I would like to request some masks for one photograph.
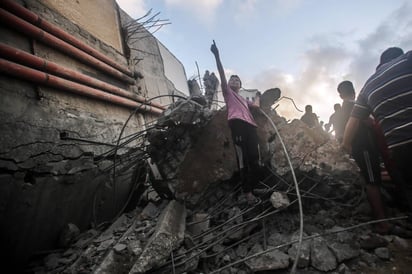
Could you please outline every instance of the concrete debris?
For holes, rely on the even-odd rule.
[[[156,266],[160,266],[161,263],[168,258],[172,251],[180,245],[183,241],[184,237],[186,214],[185,207],[177,202],[173,200],[169,204],[160,218],[155,232],[148,242],[145,248],[140,256],[131,269],[129,273],[144,273]]]
[[[274,208],[279,209],[277,208],[282,208],[287,207],[290,203],[289,199],[286,193],[278,192],[273,192],[270,197],[270,200]]]
[[[245,264],[249,267],[252,272],[265,271],[273,270],[286,269],[289,265],[289,256],[286,254],[278,250],[273,251],[269,252],[257,257],[245,261]],[[263,251],[263,249],[260,245],[256,245],[251,249],[251,254],[257,253]]]
[[[326,241],[321,237],[313,239],[313,240],[311,244],[311,264],[314,268],[324,272],[329,271],[336,269],[337,266],[337,262],[336,258],[332,252],[328,247],[328,245]]]
[[[61,233],[59,239],[59,246],[65,248],[69,247],[75,240],[79,235],[80,234],[80,230],[79,229],[75,224],[69,223],[70,224],[66,224]]]
[[[187,225],[188,231],[193,235],[198,235],[206,231],[210,228],[210,223],[209,214],[205,213],[195,213],[193,216],[192,221],[191,223]]]
[[[370,212],[362,210],[362,203],[365,199],[361,178],[352,161],[340,151],[339,145],[325,133],[308,128],[299,121],[288,122],[273,111],[267,110],[282,136],[294,168],[303,206],[303,235],[300,235],[300,218],[295,187],[289,165],[272,126],[262,114],[254,114],[259,125],[262,159],[262,178],[257,178],[259,190],[256,194],[260,201],[252,206],[241,199],[242,191],[230,134],[227,125],[225,110],[212,112],[203,105],[191,100],[180,100],[170,107],[147,136],[150,161],[147,167],[150,186],[141,192],[142,198],[135,209],[123,214],[108,227],[101,227],[89,230],[72,238],[75,242],[62,252],[51,252],[34,269],[50,273],[207,273],[252,273],[262,271],[289,271],[297,254],[299,237],[303,237],[297,265],[300,273],[361,273],[367,267],[378,267],[392,260],[398,255],[390,250],[394,246],[406,250],[411,245],[408,241],[396,236],[384,237],[371,232],[368,225],[352,228],[356,224],[371,221]]]
[[[299,255],[297,267],[302,268],[306,267],[310,265],[310,260],[311,244],[312,240],[307,240],[309,241],[303,241],[301,247],[301,249]],[[292,261],[293,260],[294,261],[296,257],[297,253],[298,246],[298,242],[293,244],[292,245],[288,250],[287,254],[288,253]],[[299,232],[295,232],[292,236],[291,240],[296,242],[299,238]],[[303,233],[303,238],[309,236],[305,233]]]
[[[359,256],[360,250],[359,252],[359,247],[353,246],[349,244],[344,243],[340,243],[334,242],[329,245],[330,250],[332,251],[336,258],[339,264],[340,263],[356,257]]]
[[[390,252],[388,248],[384,247],[379,247],[374,250],[375,255],[379,258],[383,260],[389,260],[390,258]]]
[[[159,213],[159,210],[155,204],[151,202],[149,202],[143,210],[141,214],[141,219],[148,219],[157,217]]]

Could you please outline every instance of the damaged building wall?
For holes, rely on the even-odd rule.
[[[0,125],[2,136],[0,151],[0,221],[3,259],[21,263],[36,252],[57,247],[62,230],[71,222],[83,230],[92,224],[96,225],[112,219],[124,205],[135,182],[133,175],[135,164],[133,160],[137,153],[133,148],[141,141],[136,134],[161,113],[160,104],[166,104],[172,100],[166,97],[154,101],[157,107],[146,105],[125,124],[132,111],[143,103],[137,103],[134,98],[151,98],[155,96],[169,94],[174,85],[165,76],[162,62],[157,44],[141,41],[138,46],[145,51],[154,53],[138,57],[144,59],[137,65],[118,49],[116,45],[99,39],[96,34],[63,16],[45,1],[13,1],[73,36],[109,58],[121,66],[130,68],[133,76],[116,77],[96,67],[93,62],[87,63],[58,48],[57,44],[47,43],[48,32],[39,29],[40,37],[18,27],[29,22],[24,19],[17,18],[19,24],[11,23],[8,18],[18,17],[10,10],[5,1],[1,1],[2,15],[0,28],[1,36],[1,62],[17,69],[9,72],[3,65],[0,77],[0,91],[2,98],[0,102]],[[79,93],[78,84],[71,88],[67,81],[58,87],[51,84],[56,75],[67,69],[70,75],[76,73],[99,80],[128,95],[117,100],[124,105],[107,101],[114,98],[114,94],[88,85],[83,89],[102,92],[99,98],[92,98]],[[44,68],[34,68],[13,60],[5,50],[12,48],[18,57],[21,52],[44,59]],[[110,20],[100,16],[100,25],[121,35],[118,25],[123,21],[116,21],[118,9]],[[121,148],[116,147],[120,132],[130,142]],[[40,72],[52,63],[59,65],[60,69],[46,73]],[[99,10],[102,3],[95,1],[93,10]],[[104,1],[104,5],[116,6],[114,1]],[[23,77],[23,69],[34,73]],[[43,85],[36,75],[45,76]],[[114,170],[116,174],[116,183],[112,182]],[[156,41],[151,35],[147,41]],[[57,77],[67,80],[66,75]]]
[[[185,71],[183,66],[179,60],[159,41],[157,41],[164,66],[165,70],[165,74],[168,79],[174,84],[175,89],[184,94],[188,96],[190,95],[187,83],[187,78],[185,75]]]
[[[96,1],[84,0],[73,1],[57,0],[41,0],[45,5],[54,9],[63,15],[63,16],[77,25],[82,29],[87,31],[100,40],[116,49],[118,51],[123,52],[121,35],[119,31],[120,27],[117,13],[116,2],[112,0],[98,0],[98,7],[96,7]]]
[[[137,72],[142,74],[143,78],[139,77],[137,84],[137,92],[152,99],[161,96],[155,100],[163,105],[170,103],[175,99],[164,95],[176,95],[185,96],[188,92],[188,88],[186,82],[186,76],[184,68],[180,61],[175,58],[168,50],[159,50],[163,45],[145,29],[143,24],[134,20],[126,13],[120,9],[119,11],[122,24],[122,30],[125,42],[125,54]],[[167,72],[165,68],[166,63],[169,68]],[[182,82],[186,83],[184,85],[180,84]]]

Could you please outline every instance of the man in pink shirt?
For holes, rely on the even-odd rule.
[[[218,49],[214,41],[211,46],[211,50],[215,57],[218,71],[220,76],[222,91],[226,105],[228,114],[228,122],[232,133],[232,137],[236,152],[238,162],[238,166],[240,170],[243,190],[246,196],[247,201],[251,204],[255,203],[259,200],[254,196],[252,192],[257,182],[257,179],[259,175],[259,153],[258,148],[257,125],[250,111],[250,107],[259,107],[260,103],[259,95],[253,103],[240,96],[239,91],[241,87],[241,79],[236,75],[232,75],[227,83],[222,63],[221,63]]]

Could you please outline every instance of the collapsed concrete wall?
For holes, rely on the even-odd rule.
[[[138,96],[143,99],[168,94],[173,85],[165,76],[160,54],[154,37],[146,31],[147,40],[138,45],[145,51],[154,51],[143,58],[142,62],[138,65],[130,61],[133,56],[126,56],[115,46],[107,44],[59,13],[54,7],[50,8],[47,1],[27,1],[12,1],[69,34],[110,59],[116,64],[130,69],[132,75],[116,77],[98,68],[94,59],[89,63],[74,57],[56,45],[45,40],[51,33],[34,25],[45,21],[30,22],[20,17],[8,7],[6,1],[1,1],[2,15],[0,28],[1,36],[1,61],[17,69],[13,73],[3,68],[0,77],[0,128],[2,135],[0,150],[0,223],[3,259],[20,263],[26,261],[34,252],[58,247],[59,236],[68,223],[73,223],[82,230],[112,219],[124,207],[136,182],[133,172],[137,166],[132,158],[141,152],[134,149],[141,141],[137,133],[158,116],[162,109],[152,112],[153,106],[147,106],[131,115],[135,108],[143,104],[132,100]],[[82,76],[102,81],[103,85],[111,85],[115,91],[120,90],[128,96],[117,99],[124,105],[107,101],[116,95],[106,91],[99,97],[92,98],[78,93],[78,85],[71,88],[67,81],[59,87],[50,85],[50,81],[64,70],[70,70],[70,75],[77,73]],[[42,69],[19,63],[3,50],[11,47],[18,57],[22,52],[45,60]],[[114,31],[122,38],[118,24],[123,22],[117,17],[119,10],[112,12],[117,19],[99,24]],[[44,84],[34,77],[23,78],[22,68],[45,76]],[[60,66],[58,70],[51,72],[42,72],[51,62]],[[84,89],[102,93],[98,88],[84,84]],[[170,102],[170,97],[155,100],[158,105]],[[18,27],[28,24],[35,32],[25,31]],[[94,2],[94,10],[99,10],[100,2]],[[104,3],[116,6],[113,0]],[[19,24],[7,20],[17,19]]]

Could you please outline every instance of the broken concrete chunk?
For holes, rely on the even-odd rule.
[[[150,202],[149,202],[140,214],[141,219],[143,220],[148,219],[152,219],[156,217],[159,213],[159,209],[158,208],[154,203]]]
[[[278,250],[271,251],[245,261],[245,263],[253,272],[273,270],[286,269],[289,265],[289,256],[286,254]],[[249,255],[263,251],[263,248],[258,248],[254,247]],[[273,248],[269,246],[268,249]]]
[[[274,208],[278,209],[279,208],[283,208],[287,207],[290,203],[289,199],[286,193],[282,192],[276,192],[276,191],[271,194],[270,200]]]
[[[106,250],[114,243],[114,239],[112,238],[107,240],[106,240],[100,243],[101,244],[97,247],[97,251],[102,251]]]
[[[321,271],[330,271],[336,269],[337,265],[337,261],[336,258],[332,252],[328,247],[327,242],[321,237],[317,237],[319,238],[315,238],[312,240],[311,249],[311,266]]]
[[[186,216],[186,210],[184,206],[173,199],[164,210],[159,218],[155,231],[148,241],[142,253],[131,269],[129,273],[144,273],[156,266],[158,266],[168,258],[173,250],[179,246],[183,242],[186,223],[185,224]]]
[[[381,248],[377,248],[374,250],[374,254],[379,258],[383,260],[389,260],[390,258],[390,253],[388,248],[386,247],[379,247]]]
[[[118,243],[120,244],[116,244],[113,248],[115,252],[120,253],[126,249],[128,247],[124,244]]]
[[[346,260],[351,259],[357,257],[360,253],[360,249],[355,247],[356,246],[344,243],[335,243],[337,242],[330,244],[329,247],[332,251],[336,257],[337,261],[340,263]]]
[[[297,267],[301,268],[309,266],[310,262],[311,244],[311,240],[305,240],[307,241],[302,241],[301,247],[299,255]],[[289,248],[288,253],[293,262],[296,258],[299,243],[297,242],[296,242]],[[296,232],[292,235],[291,241],[295,241],[299,239],[299,232],[300,231]],[[303,238],[308,236],[306,233],[303,233]]]
[[[79,236],[80,232],[79,228],[74,224],[70,223],[68,223],[63,228],[59,238],[59,246],[62,247],[67,247],[71,245],[76,239]]]
[[[133,240],[128,242],[127,247],[129,251],[130,252],[134,255],[137,256],[141,254],[142,252],[142,245],[140,241],[136,240]]]
[[[283,245],[290,242],[291,241],[291,237],[288,235],[282,234],[278,232],[274,231],[275,232],[270,232],[270,234],[268,238],[267,243],[270,246],[276,246]],[[286,253],[288,250],[290,246],[291,245],[287,245],[279,248],[279,250]]]
[[[210,215],[206,213],[195,213],[193,216],[193,217],[192,221],[190,225],[188,225],[188,229],[192,235],[196,236],[208,230],[210,226],[210,221],[209,219]]]

